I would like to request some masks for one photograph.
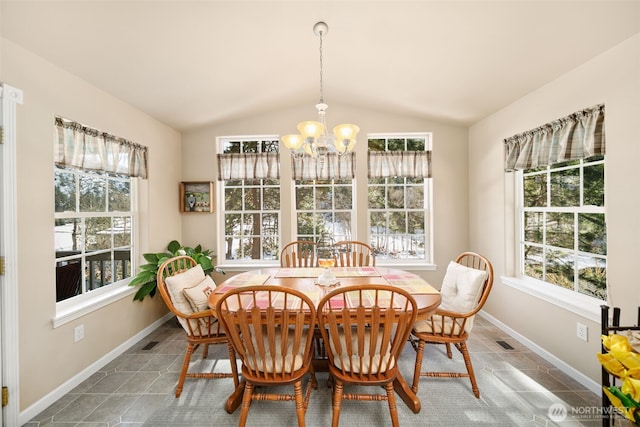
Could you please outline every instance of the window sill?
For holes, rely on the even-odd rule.
[[[56,328],[88,314],[121,299],[132,295],[137,291],[137,287],[131,287],[124,283],[121,285],[116,285],[113,289],[103,292],[98,295],[91,295],[87,298],[74,302],[70,300],[57,303],[56,308],[56,315],[52,320],[53,328]]]
[[[431,271],[435,271],[437,267],[435,264],[426,263],[424,261],[413,263],[401,261],[381,260],[376,259],[376,264],[377,266],[407,270],[418,271],[423,271],[427,270]],[[239,264],[241,263],[225,264],[217,264],[216,267],[226,272],[244,272],[252,269],[269,268],[280,268],[279,262],[276,263],[261,262],[257,263],[247,263]]]
[[[279,261],[275,262],[261,261],[256,262],[249,262],[220,264],[216,264],[216,269],[222,270],[226,272],[243,272],[254,269],[269,268],[279,268],[280,266]]]
[[[508,277],[502,276],[501,280],[503,284],[538,298],[599,324],[601,320],[600,315],[601,311],[600,306],[607,303],[601,300],[584,295],[543,282],[523,279],[514,277]]]
[[[413,262],[408,262],[403,260],[376,259],[376,266],[401,269],[403,270],[418,271],[434,271],[438,268],[435,264],[429,263],[425,261]]]

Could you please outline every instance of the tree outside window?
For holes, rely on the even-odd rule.
[[[604,156],[597,156],[589,158],[556,164],[551,166],[524,170],[522,176],[522,235],[521,246],[523,275],[547,282],[551,284],[602,300],[606,300],[606,257],[607,253],[606,226],[604,199]]]

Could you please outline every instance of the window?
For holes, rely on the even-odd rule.
[[[373,135],[368,138],[369,160],[368,205],[370,234],[369,241],[376,253],[377,259],[392,262],[419,263],[432,262],[431,227],[431,199],[430,159],[431,143],[430,134],[409,135]],[[380,159],[374,163],[376,153]]]
[[[515,232],[515,278],[505,277],[504,283],[551,303],[597,322],[600,318],[599,306],[606,297],[607,290],[606,271],[607,252],[605,206],[605,105],[599,104],[505,139],[505,172],[515,172],[514,180],[516,200],[514,204]]]
[[[76,168],[56,165],[54,174],[55,190],[55,241],[56,263],[56,301],[62,301],[80,295],[88,293],[125,279],[131,276],[131,256],[133,219],[131,191],[131,181],[129,177],[98,171],[82,171]]]
[[[520,183],[520,262],[522,275],[602,300],[606,300],[606,257],[607,253],[604,187],[605,156],[596,156],[581,160],[574,160],[543,167],[526,169],[522,173]]]
[[[242,262],[249,260],[278,260],[280,244],[280,184],[278,164],[279,139],[275,137],[262,138],[251,137],[247,138],[219,138],[220,152],[218,160],[223,199],[218,202],[224,236],[219,251],[226,263]]]
[[[127,281],[132,275],[132,260],[136,259],[134,251],[135,244],[137,200],[137,178],[146,179],[148,148],[135,143],[60,117],[54,117],[54,184],[55,194],[54,233],[56,265],[56,316],[53,320],[54,328],[127,295]]]
[[[334,241],[351,240],[353,233],[352,225],[353,205],[353,179],[337,179],[320,180],[295,180],[295,194],[297,229],[297,240],[309,240],[317,242],[326,235],[331,236]]]

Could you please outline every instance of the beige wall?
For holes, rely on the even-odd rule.
[[[417,272],[431,282],[439,285],[448,261],[468,247],[467,129],[428,120],[406,117],[359,108],[330,105],[327,114],[329,125],[345,122],[357,123],[361,129],[356,148],[356,181],[367,181],[367,148],[366,135],[370,133],[413,132],[433,132],[433,168],[435,261],[439,268],[435,271],[423,271]],[[216,151],[216,137],[235,135],[275,135],[292,133],[299,121],[316,118],[313,99],[309,104],[292,109],[279,111],[257,117],[250,117],[221,125],[205,127],[183,134],[183,167],[185,180],[217,180]],[[217,212],[209,215],[195,214],[183,214],[183,235],[186,244],[193,245],[200,243],[207,247],[215,248]],[[367,225],[366,213],[367,205],[367,193],[363,191],[356,194],[358,210],[357,237],[366,241]],[[291,200],[283,199],[282,206],[283,241],[291,241],[294,232],[291,228],[295,222],[288,207]],[[281,148],[281,166],[282,186],[290,185],[290,161],[286,149]]]
[[[612,305],[621,307],[623,320],[628,324],[635,324],[635,318],[640,301],[637,273],[640,237],[638,215],[640,204],[638,156],[639,152],[640,119],[640,34],[632,38],[494,114],[471,127],[469,133],[470,246],[493,260],[498,280],[486,307],[487,312],[549,352],[597,382],[600,381],[600,368],[595,355],[599,350],[599,325],[553,305],[502,284],[499,276],[513,275],[513,175],[503,173],[503,139],[582,109],[605,102],[607,147],[605,176],[608,253],[608,268],[607,275]],[[576,338],[576,321],[589,326],[589,342],[585,343]]]
[[[180,134],[133,108],[2,38],[2,81],[23,90],[25,104],[18,106],[17,154],[19,268],[19,324],[20,410],[27,408],[164,315],[166,311],[160,298],[133,303],[131,295],[93,313],[54,329],[51,322],[55,314],[55,270],[53,225],[54,209],[53,166],[53,117],[57,114],[128,139],[149,147],[149,181],[142,183],[141,222],[143,249],[162,250],[172,238],[181,238],[180,216],[178,210],[178,184],[181,178],[181,147]],[[84,323],[85,339],[73,344],[73,327]]]

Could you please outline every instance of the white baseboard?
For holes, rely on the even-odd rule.
[[[486,312],[481,311],[479,315],[508,334],[522,344],[541,357],[584,386],[595,394],[600,395],[602,388],[601,384],[593,380],[566,363],[525,337],[515,331]]]
[[[20,412],[18,421],[20,426],[24,425],[52,404],[61,398],[91,376],[123,353],[128,349],[173,317],[174,315],[170,312],[156,321],[99,359],[41,399],[21,412]]]

